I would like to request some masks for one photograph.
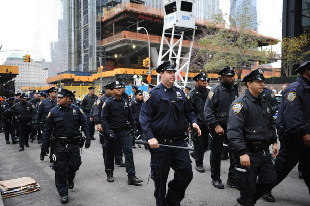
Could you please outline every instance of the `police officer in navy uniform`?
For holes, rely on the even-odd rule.
[[[35,109],[34,118],[36,114],[37,107],[40,101],[39,96],[40,91],[38,90],[34,90],[33,93],[33,98],[28,101],[30,103],[35,106]],[[37,139],[39,144],[41,143],[41,136],[39,136],[38,131],[39,130],[34,124],[34,123],[33,121],[31,125],[30,142],[33,142],[33,140],[35,136],[36,135],[37,135]]]
[[[237,88],[234,84],[234,79],[235,73],[233,67],[227,67],[222,68],[218,73],[221,79],[220,83],[212,87],[211,91],[209,92],[204,111],[205,113],[205,117],[210,129],[210,132],[213,138],[211,144],[211,150],[210,159],[211,171],[212,185],[219,189],[224,189],[224,186],[220,177],[221,157],[222,156],[223,144],[226,141],[227,144],[227,124],[230,106],[233,101],[239,96]],[[235,161],[233,156],[234,155],[230,155],[230,166],[229,168],[227,184],[229,187],[238,188],[237,180],[234,174],[234,167]],[[231,154],[231,150],[228,152]]]
[[[15,111],[14,108],[14,97],[10,97],[9,99],[8,97],[8,102],[4,102],[1,106],[1,111],[3,118],[3,125],[5,136],[6,144],[10,144],[9,137],[11,135],[12,144],[16,144],[15,134],[14,130],[14,126],[13,124]]]
[[[273,143],[273,155],[277,157],[278,151],[276,131],[273,122],[273,113],[271,104],[264,98],[262,94],[264,86],[264,79],[263,72],[260,68],[252,71],[243,78],[242,82],[246,83],[247,87],[245,94],[236,99],[232,104],[230,108],[227,129],[227,135],[229,142],[236,154],[237,163],[235,168],[241,195],[237,200],[240,205],[251,206],[255,204],[257,200],[271,188],[275,185],[276,175],[269,150],[269,146]]]
[[[88,126],[83,111],[78,106],[69,103],[72,96],[73,95],[71,91],[64,89],[58,89],[57,100],[58,105],[52,109],[50,111],[46,119],[41,150],[41,155],[40,159],[44,161],[44,157],[48,152],[49,145],[53,134],[56,138],[53,158],[54,160],[55,180],[55,184],[59,194],[61,197],[61,203],[64,204],[69,202],[68,193],[68,189],[74,189],[74,179],[77,171],[81,164],[80,147],[82,147],[84,143],[80,132],[80,126],[86,137],[85,148],[89,148],[91,143]]]
[[[195,153],[194,158],[195,156],[196,167],[195,167],[198,172],[204,173],[205,169],[203,168],[203,164],[204,154],[208,147],[208,140],[209,132],[208,125],[205,120],[204,113],[204,108],[207,97],[208,97],[209,89],[206,88],[208,79],[206,74],[205,72],[201,72],[194,77],[193,80],[196,81],[196,87],[189,95],[189,100],[193,108],[194,114],[195,114],[197,118],[197,122],[201,131],[201,136],[198,137],[196,132],[194,131],[193,130],[192,136],[194,144]]]
[[[21,99],[21,101],[16,104],[15,105],[15,113],[18,124],[19,134],[19,144],[20,148],[19,151],[24,151],[24,146],[29,147],[29,142],[30,124],[33,119],[35,110],[35,106],[28,102],[27,103],[28,97],[28,95],[24,93],[22,93],[20,97]]]
[[[310,194],[310,109],[309,105],[310,99],[310,60],[301,65],[295,70],[299,75],[294,83],[291,83],[285,90],[282,96],[282,100],[280,104],[276,123],[277,131],[279,136],[280,144],[281,145],[279,154],[275,162],[275,169],[277,176],[276,184],[279,184],[289,173],[296,165],[299,161],[300,162],[305,182]]]
[[[184,91],[187,98],[189,98],[190,91],[193,89],[189,86],[185,86],[185,90]]]
[[[270,89],[266,87],[264,87],[263,91],[262,95],[263,94],[264,97],[265,95],[266,100],[270,102],[273,110],[273,114],[275,114],[278,110],[279,107],[278,102],[273,91]]]
[[[140,117],[139,119],[145,136],[151,149],[151,177],[154,181],[155,185],[155,190],[154,195],[156,199],[156,205],[180,205],[180,203],[184,197],[186,188],[191,182],[193,175],[190,157],[187,150],[160,147],[159,144],[166,144],[184,147],[188,147],[186,141],[184,140],[186,131],[188,130],[188,121],[198,133],[200,137],[201,132],[189,101],[186,97],[184,92],[179,88],[172,85],[175,83],[175,77],[176,67],[174,62],[166,61],[161,64],[156,70],[161,75],[161,83],[150,91],[150,95],[149,97],[142,106]],[[169,182],[168,187],[168,192],[166,192],[166,184],[170,168],[171,167],[175,172],[174,179]]]
[[[141,136],[143,135],[143,134],[140,122],[139,123],[139,118],[143,101],[143,90],[139,90],[139,89],[135,92],[135,97],[137,98],[131,102],[132,112],[134,117],[135,125],[137,132],[136,130],[136,135],[135,137],[133,134],[133,147],[135,147],[135,142],[136,136]]]
[[[81,103],[81,108],[84,112],[86,116],[89,127],[90,135],[92,140],[95,140],[94,135],[94,123],[93,118],[90,117],[90,113],[91,109],[95,102],[98,98],[98,96],[94,94],[95,87],[90,87],[88,88],[89,92],[84,98]]]
[[[40,102],[37,109],[35,117],[35,122],[34,122],[37,128],[42,131],[44,130],[44,126],[45,124],[46,118],[51,109],[57,105],[57,101],[56,99],[57,93],[57,89],[54,87],[52,87],[48,89],[47,92],[49,96]],[[53,147],[54,149],[53,142],[50,149],[50,161],[52,164],[53,160],[52,159],[53,149]]]
[[[122,146],[125,156],[125,161],[126,171],[128,174],[128,185],[136,185],[144,181],[139,179],[134,175],[136,174],[132,150],[132,138],[130,135],[130,129],[127,123],[128,122],[130,123],[131,127],[135,129],[133,117],[131,109],[129,102],[122,97],[121,87],[120,83],[117,81],[112,84],[114,96],[107,98],[102,107],[101,116],[101,126],[104,130],[105,134],[107,134],[106,138],[106,159],[105,170],[107,174],[107,182],[114,182],[113,172],[114,170],[114,164],[115,144],[119,144]]]

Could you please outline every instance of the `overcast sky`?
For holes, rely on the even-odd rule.
[[[39,56],[34,54],[34,47],[40,50],[41,57],[49,61],[50,59],[50,42],[57,40],[57,19],[60,18],[60,0],[0,0],[0,47],[2,44],[2,51],[17,50],[21,50],[28,53],[33,56]],[[282,29],[282,0],[257,0],[259,12],[258,16],[259,26],[258,32],[265,35],[281,39]],[[230,0],[220,0],[220,7],[224,13],[229,13]],[[0,64],[4,61],[9,52],[0,52]],[[41,15],[41,19],[37,18]],[[42,37],[39,40],[38,37]]]

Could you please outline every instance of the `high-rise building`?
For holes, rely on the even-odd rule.
[[[258,26],[257,9],[257,1],[255,0],[230,0],[230,16],[236,20],[236,22],[237,26],[243,24],[241,23],[246,23],[246,24],[248,28],[253,30],[257,30]],[[240,15],[245,15],[248,17],[246,18],[240,18]],[[244,22],[244,21],[248,21],[249,22]]]
[[[219,6],[219,0],[205,0],[203,1],[197,1],[196,3],[196,7],[200,9],[198,9],[199,15],[202,15],[204,19],[212,20],[214,17],[214,15],[218,15],[220,11]],[[201,14],[199,13],[202,12]]]

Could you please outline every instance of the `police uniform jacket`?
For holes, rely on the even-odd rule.
[[[270,89],[266,87],[264,87],[263,92],[263,96],[265,96],[266,100],[270,102],[273,110],[273,114],[275,114],[277,111],[279,106],[278,103],[277,98],[276,100],[274,92]]]
[[[100,97],[94,104],[92,108],[92,112],[91,116],[92,115],[94,119],[94,123],[97,124],[101,124],[101,112],[103,104],[108,97],[106,93]]]
[[[101,114],[101,120],[102,128],[104,129],[105,133],[109,134],[113,132],[111,130],[120,128],[127,129],[127,122],[131,122],[130,123],[133,129],[135,127],[131,108],[128,101],[126,100],[122,97],[118,100],[114,97],[110,97],[106,99],[106,100],[103,104]]]
[[[310,134],[310,108],[309,104],[310,100],[310,81],[303,77],[298,77],[296,82],[289,85],[285,90],[283,94],[282,99],[278,113],[277,122],[276,120],[276,125],[281,133],[280,126],[283,127],[296,138],[299,138],[307,134]]]
[[[19,103],[15,104],[15,113],[17,117],[17,120],[21,122],[29,122],[33,120],[33,115],[35,111],[35,106],[28,102],[23,103],[21,100]]]
[[[15,104],[11,105],[7,102],[4,102],[1,106],[1,112],[3,116],[3,118],[8,119],[13,117],[15,112],[14,107],[15,109],[14,105]]]
[[[162,84],[160,84],[152,89],[149,97],[142,106],[139,120],[142,127],[143,132],[148,140],[153,138],[160,139],[171,138],[184,135],[187,130],[188,126],[187,120],[192,124],[197,122],[196,116],[194,115],[192,107],[188,99],[183,91],[179,88],[174,86],[169,89]]]
[[[67,107],[62,107],[58,105],[50,110],[46,119],[43,136],[42,148],[48,148],[50,143],[50,139],[53,133],[57,139],[57,137],[66,137],[70,138],[80,136],[80,126],[85,135],[87,139],[91,139],[90,138],[89,128],[87,123],[86,118],[82,110],[77,106],[69,103]]]
[[[36,107],[37,107],[40,102],[40,101],[39,97],[38,99],[32,98],[32,99],[28,101],[28,102],[32,104]]]
[[[121,96],[128,101],[129,101],[129,97],[127,93],[125,91]]]
[[[94,94],[91,97],[88,93],[84,98],[81,103],[81,108],[82,108],[84,112],[89,113],[90,113],[91,109],[95,102],[98,98],[98,96]]]
[[[227,137],[234,150],[241,156],[241,155],[245,154],[246,143],[257,142],[261,142],[269,145],[277,142],[277,138],[273,121],[273,117],[271,104],[260,94],[258,98],[256,98],[246,89],[245,94],[238,98],[233,102],[229,112],[229,117],[227,127]]]
[[[50,110],[57,105],[57,102],[56,98],[53,100],[49,99],[51,98],[45,98],[47,99],[43,99],[39,104],[36,113],[35,119],[35,123],[45,122],[47,116]]]
[[[236,85],[234,85],[229,88],[227,88],[221,81],[220,83],[214,86],[209,93],[208,96],[205,106],[204,110],[204,114],[207,122],[210,128],[214,128],[218,125],[227,125],[228,118],[230,106],[233,101],[239,96],[238,93],[238,89],[237,91]]]
[[[199,90],[197,86],[193,91],[190,92],[189,96],[189,100],[193,108],[194,114],[196,115],[198,124],[199,126],[201,125],[208,126],[205,120],[204,113],[204,108],[208,94],[210,90],[207,88],[206,88],[202,91]]]
[[[139,118],[140,114],[143,101],[144,100],[139,101],[135,99],[135,101],[134,99],[131,103],[132,111],[136,125],[139,124]]]

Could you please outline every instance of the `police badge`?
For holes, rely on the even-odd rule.
[[[296,92],[289,92],[287,95],[287,99],[289,102],[293,102],[295,100],[296,96]]]
[[[241,113],[240,112],[243,106],[241,103],[235,103],[232,107],[233,110],[235,114]]]

